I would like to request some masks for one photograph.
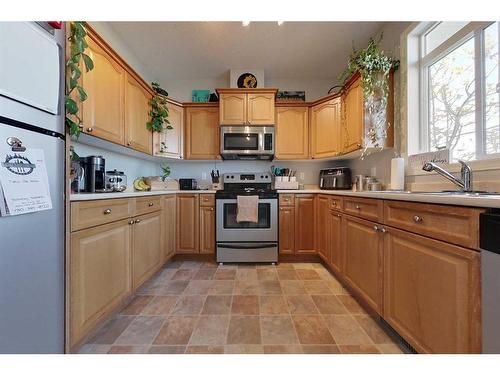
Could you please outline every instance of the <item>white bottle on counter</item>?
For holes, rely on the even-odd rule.
[[[391,161],[391,182],[390,186],[391,190],[398,190],[402,191],[405,187],[405,163],[404,158],[400,157],[398,158],[393,158]]]

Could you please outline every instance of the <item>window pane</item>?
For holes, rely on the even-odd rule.
[[[498,86],[499,72],[499,33],[498,22],[494,23],[484,30],[484,49],[485,53],[484,70],[485,93],[484,110],[485,134],[485,150],[486,154],[500,153],[499,130],[500,126],[499,97],[500,95]]]
[[[440,22],[428,32],[426,34],[424,38],[425,44],[425,56],[446,40],[453,35],[459,30],[465,26],[469,22]]]
[[[443,147],[450,148],[452,152],[452,158],[455,162],[458,159],[469,160],[476,159],[475,110],[474,38],[473,37],[436,62],[428,68],[429,91],[428,95],[429,144],[431,151]]]

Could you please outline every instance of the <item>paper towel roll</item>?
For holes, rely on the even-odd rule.
[[[405,169],[404,158],[393,158],[391,161],[391,190],[404,190]]]

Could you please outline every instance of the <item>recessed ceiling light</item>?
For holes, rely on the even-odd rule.
[[[242,25],[245,27],[249,26],[250,22],[251,21],[242,21]]]
[[[280,26],[284,24],[284,21],[277,21],[278,26]]]

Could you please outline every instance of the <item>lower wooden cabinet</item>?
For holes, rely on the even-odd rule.
[[[385,238],[384,319],[420,353],[479,353],[481,349],[481,334],[479,262],[480,257],[478,252],[396,229],[389,228]]]
[[[117,222],[71,233],[70,274],[70,348],[78,343],[95,328],[97,324],[130,296],[132,291],[131,262],[132,253],[131,242],[131,227],[128,220],[122,220]]]
[[[175,251],[176,243],[176,195],[168,195],[163,197],[162,208],[163,220],[162,224],[163,238],[164,243],[163,244],[163,261],[167,260],[174,255]]]
[[[373,310],[380,314],[382,310],[383,242],[383,235],[378,224],[366,220],[344,215],[342,223],[342,236],[344,240],[343,252],[342,256],[343,260],[343,275],[345,280],[363,299]]]
[[[279,254],[293,254],[295,251],[295,207],[284,206],[279,208]]]
[[[329,210],[326,227],[327,233],[327,263],[336,271],[337,275],[340,275],[342,271],[342,247],[343,243],[342,236],[342,214],[335,210]]]
[[[328,226],[329,216],[329,201],[328,196],[324,195],[319,195],[317,198],[317,217],[318,217],[316,229],[317,230],[316,239],[317,243],[316,247],[318,254],[324,261],[328,261],[329,255],[329,250],[328,246],[329,238],[329,230]]]
[[[297,194],[295,197],[295,254],[312,254],[316,253],[316,239],[315,241],[316,233],[316,200],[314,194]]]
[[[177,244],[176,249],[177,253],[199,253],[199,194],[193,194],[179,194],[177,197],[177,233],[176,240]]]
[[[139,216],[132,219],[134,223],[132,227],[133,248],[133,289],[135,290],[146,281],[149,277],[153,275],[161,265],[163,260],[162,237],[162,216],[161,212],[156,212]]]
[[[215,254],[215,219],[216,221],[215,212],[215,208],[212,206],[209,207],[203,206],[200,209],[200,248],[200,253],[211,254]]]

